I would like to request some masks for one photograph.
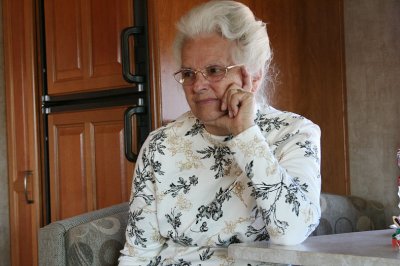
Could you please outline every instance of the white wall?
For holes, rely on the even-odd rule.
[[[399,199],[397,195],[397,178],[400,174],[396,161],[396,151],[400,146],[400,0],[345,0],[344,5],[347,90],[349,147],[351,194],[376,200],[384,204],[388,220],[393,215],[399,215],[400,211],[398,207]]]

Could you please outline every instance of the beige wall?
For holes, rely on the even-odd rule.
[[[5,110],[5,98],[4,75],[3,50],[2,18],[2,1],[0,0],[0,265],[6,266],[10,265],[9,226],[8,183],[7,166],[6,133]]]
[[[385,206],[387,217],[400,214],[400,210],[397,206],[399,202],[396,179],[400,174],[395,158],[397,148],[400,148],[400,0],[344,0],[346,66],[347,82],[349,150],[351,187],[351,194],[373,199],[382,202]]]

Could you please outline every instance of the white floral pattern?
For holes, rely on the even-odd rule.
[[[232,265],[233,261],[227,257],[227,246],[233,243],[261,241],[283,244],[293,244],[300,243],[310,235],[318,225],[321,214],[319,202],[321,182],[320,175],[320,131],[318,126],[301,116],[269,107],[257,112],[256,125],[236,136],[214,136],[205,131],[204,126],[189,112],[183,115],[176,121],[156,130],[149,135],[140,152],[136,166],[131,198],[128,224],[126,232],[126,243],[120,258],[120,265]]]

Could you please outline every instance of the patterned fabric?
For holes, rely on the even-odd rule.
[[[44,227],[39,229],[39,265],[44,266],[60,266],[71,265],[75,266],[84,265],[91,265],[102,266],[117,265],[120,250],[125,242],[125,233],[128,217],[128,203],[122,203],[111,207],[105,208],[62,220],[54,222]]]
[[[294,244],[304,241],[318,225],[320,216],[320,128],[303,117],[292,113],[279,111],[272,108],[266,108],[264,112],[257,111],[256,125],[236,136],[213,136],[204,129],[204,125],[189,112],[174,122],[151,133],[142,148],[136,166],[130,205],[129,219],[126,234],[127,240],[120,259],[120,265],[230,265],[234,262],[227,256],[227,245],[242,242],[267,241],[280,244]]]
[[[114,265],[119,255],[119,252],[123,246],[123,242],[121,240],[121,235],[126,227],[127,219],[126,215],[122,216],[117,214],[76,227],[70,230],[67,236],[67,243],[69,243],[67,250],[68,261],[68,265]],[[87,241],[82,241],[83,238]]]
[[[317,228],[313,233],[312,236],[363,231],[384,229],[389,228],[385,218],[384,206],[379,202],[368,200],[354,196],[345,196],[322,193],[321,196],[321,207],[322,213],[319,226]]]

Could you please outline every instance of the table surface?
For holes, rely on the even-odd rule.
[[[253,260],[258,261],[302,265],[396,265],[400,265],[400,252],[398,248],[393,248],[391,242],[391,236],[394,232],[394,228],[385,230],[379,230],[316,236],[310,237],[301,244],[290,246],[275,245],[264,242],[233,244],[228,247],[228,252],[231,257],[237,260]]]

